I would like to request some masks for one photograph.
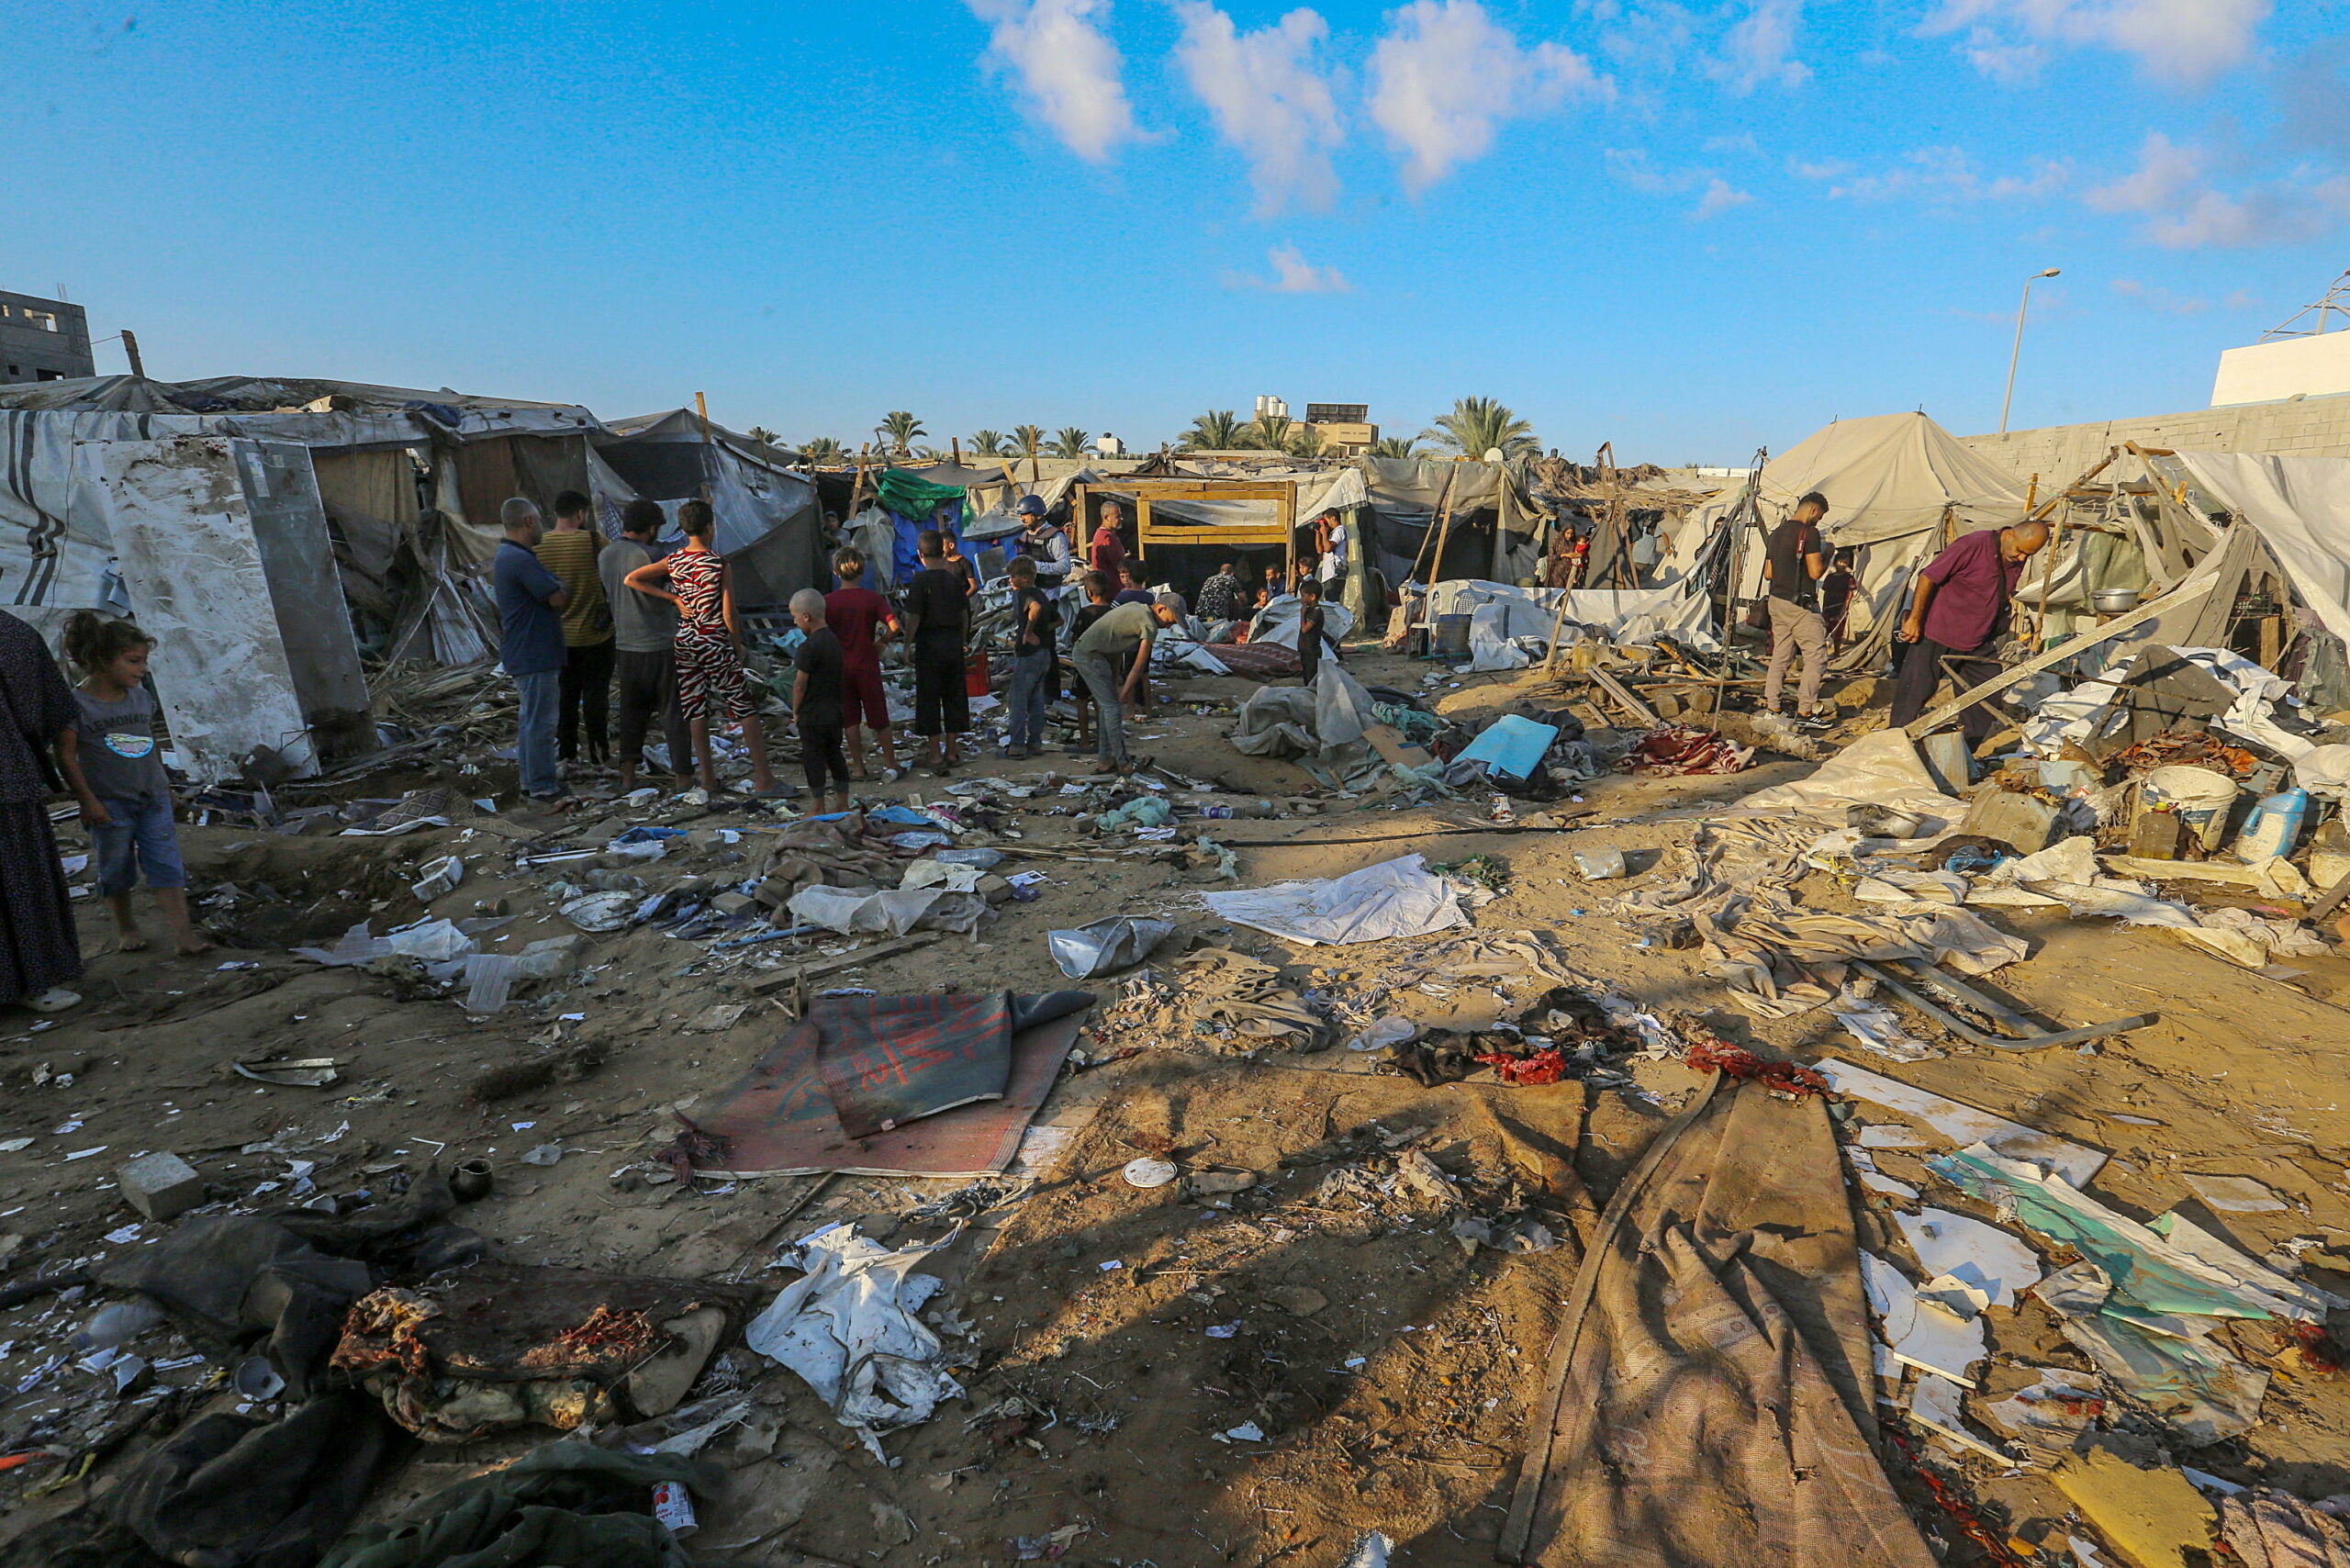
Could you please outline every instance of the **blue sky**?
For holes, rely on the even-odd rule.
[[[1741,462],[1759,442],[1782,450],[1829,419],[1920,407],[1962,434],[1994,428],[2020,283],[2043,266],[2015,401],[2018,427],[2201,407],[2220,349],[2257,339],[2350,263],[2350,10],[2333,0],[1440,0],[1305,8],[1209,0],[887,0],[868,5],[567,4],[0,0],[11,48],[0,94],[13,221],[0,228],[0,287],[71,293],[101,335],[134,326],[153,375],[302,374],[581,402],[611,417],[709,398],[724,423],[858,441],[888,409],[913,409],[934,436],[1071,423],[1154,446],[1209,406],[1247,410],[1254,395],[1366,403],[1389,433],[1412,433],[1463,394],[1499,397],[1572,456],[1611,438],[1624,460]]]

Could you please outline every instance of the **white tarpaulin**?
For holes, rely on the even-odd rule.
[[[939,1403],[964,1392],[945,1368],[946,1351],[937,1335],[916,1316],[943,1284],[937,1277],[911,1272],[918,1262],[952,1241],[952,1236],[932,1246],[890,1250],[841,1223],[813,1233],[786,1260],[808,1271],[744,1328],[744,1340],[753,1350],[796,1372],[845,1424],[857,1432],[875,1457],[889,1464],[878,1435],[929,1419]]]
[[[1736,802],[1739,814],[1792,814],[1841,819],[1849,805],[1868,803],[1912,812],[1946,827],[1965,815],[1965,803],[1942,793],[1906,732],[1887,728],[1852,744],[1804,778],[1756,791]]]
[[[2180,452],[2177,455],[2200,487],[2254,527],[2286,572],[2301,600],[2329,632],[2350,642],[2350,459],[2257,454]]]
[[[1225,920],[1305,945],[1341,945],[1424,935],[1470,924],[1451,884],[1427,872],[1422,855],[1414,854],[1371,866],[1333,879],[1282,883],[1270,888],[1203,894],[1205,903]]]
[[[1560,641],[1567,645],[1582,640],[1586,628],[1595,629],[1617,644],[1647,643],[1663,634],[1702,650],[1718,646],[1707,626],[1708,602],[1682,586],[1643,589],[1560,589],[1519,588],[1481,579],[1457,579],[1438,583],[1429,591],[1428,616],[1471,615],[1471,668],[1478,671],[1524,667],[1547,655],[1562,590],[1568,602]]]

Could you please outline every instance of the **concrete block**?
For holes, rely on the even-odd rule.
[[[718,895],[711,901],[711,908],[722,915],[731,916],[748,912],[757,907],[757,901],[748,895],[739,892],[731,891]]]
[[[125,1200],[143,1216],[158,1223],[168,1223],[205,1201],[204,1183],[199,1174],[178,1156],[165,1150],[144,1155],[120,1167],[118,1172],[118,1188]]]

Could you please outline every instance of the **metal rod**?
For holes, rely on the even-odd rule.
[[[2147,1014],[2073,1030],[2014,1038],[1986,1033],[1950,1012],[1896,976],[1864,960],[1855,960],[1856,967],[1878,979],[1920,1012],[1965,1041],[1981,1047],[2005,1050],[2034,1051],[2083,1043],[2144,1027],[2157,1021],[2157,1014]],[[1980,1002],[1972,991],[1945,977],[1940,982],[1988,1012],[1998,1011],[2000,1004]]]

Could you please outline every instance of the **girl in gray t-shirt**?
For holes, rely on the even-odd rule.
[[[193,925],[185,897],[186,875],[176,841],[173,799],[156,734],[157,704],[145,683],[153,639],[127,620],[109,620],[84,610],[68,619],[64,637],[66,656],[84,677],[74,689],[81,721],[61,746],[61,763],[82,807],[82,821],[92,835],[98,892],[107,899],[118,924],[119,951],[136,951],[149,946],[132,907],[131,893],[143,873],[182,956],[207,952],[212,946]]]

